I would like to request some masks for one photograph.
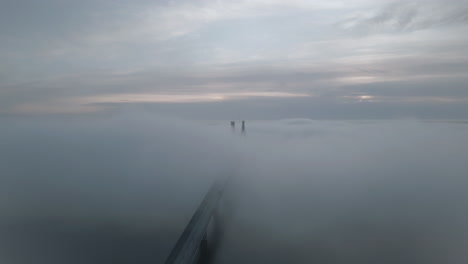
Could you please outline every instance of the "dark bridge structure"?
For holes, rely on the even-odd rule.
[[[167,264],[193,264],[191,263],[205,264],[211,262],[213,254],[215,251],[221,231],[220,230],[220,217],[218,207],[221,198],[223,194],[226,183],[224,182],[215,182],[205,196],[203,200],[194,214],[173,248],[165,262]],[[209,233],[210,229],[209,227],[213,227],[213,235],[211,238]],[[208,241],[209,237],[213,240],[210,247]]]

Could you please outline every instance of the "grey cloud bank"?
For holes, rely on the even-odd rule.
[[[223,136],[209,136],[214,132],[201,129],[196,125],[190,125],[166,119],[144,118],[121,117],[112,119],[79,120],[69,121],[62,119],[41,119],[34,121],[2,120],[1,151],[0,205],[1,209],[0,226],[0,262],[13,264],[28,263],[138,263],[158,263],[162,262],[209,186],[218,175],[234,173],[236,159],[222,140]]]
[[[1,175],[0,259],[7,264],[46,263],[156,263],[162,262],[211,183],[219,176],[233,175],[226,197],[230,203],[225,225],[226,235],[218,256],[219,263],[309,263],[315,261],[333,263],[374,263],[378,261],[409,263],[464,263],[467,258],[464,248],[467,238],[467,145],[468,126],[463,123],[444,123],[405,121],[313,121],[306,119],[247,122],[247,134],[243,138],[238,130],[233,134],[227,123],[205,121],[197,123],[138,115],[76,120],[44,118],[33,121],[4,120],[0,139]]]
[[[251,165],[239,174],[239,181],[249,182],[234,189],[238,196],[238,212],[231,225],[231,239],[226,242],[224,263],[377,263],[463,263],[467,257],[464,247],[467,239],[466,226],[466,158],[466,124],[417,123],[411,122],[316,122],[305,120],[286,120],[281,122],[251,125],[244,147],[254,149]]]

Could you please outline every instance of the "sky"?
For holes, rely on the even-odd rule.
[[[61,0],[3,0],[0,5],[0,116],[32,115],[65,115],[107,113],[129,108],[141,108],[147,111],[199,119],[264,119],[287,118],[340,119],[416,118],[437,119],[468,119],[468,33],[468,0],[391,1],[383,0],[314,1],[296,0],[291,1],[269,0],[246,1],[208,0],[198,1],[96,0],[73,1]]]

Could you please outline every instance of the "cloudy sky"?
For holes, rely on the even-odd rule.
[[[99,113],[131,106],[141,107],[162,113],[200,118],[243,118],[250,119],[300,117],[315,118],[412,118],[453,119],[468,118],[468,0],[393,1],[381,0],[314,1],[298,0],[283,1],[279,0],[236,1],[218,0],[191,1],[185,0],[88,0],[78,1],[56,0],[2,0],[0,6],[0,115],[65,114]]]

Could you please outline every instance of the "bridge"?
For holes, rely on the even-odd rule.
[[[213,253],[208,246],[209,229],[210,223],[214,228],[214,234],[213,239],[216,240],[216,233],[218,233],[219,224],[218,205],[223,193],[226,183],[217,181],[213,184],[207,193],[196,211],[174,246],[165,262],[167,264],[188,264],[197,263],[202,264],[209,263]]]

